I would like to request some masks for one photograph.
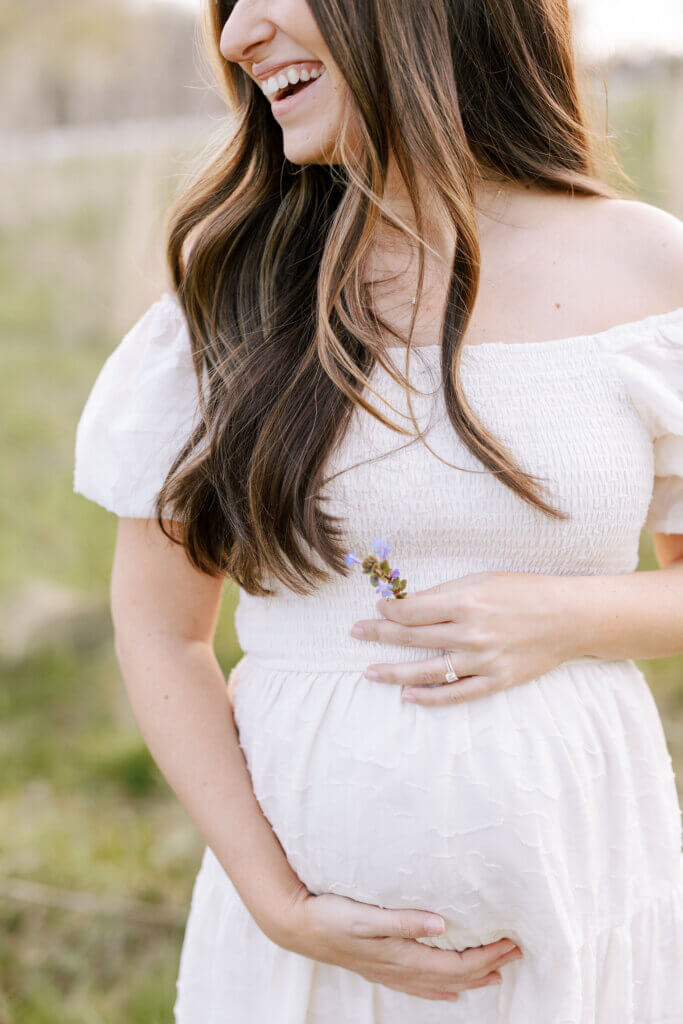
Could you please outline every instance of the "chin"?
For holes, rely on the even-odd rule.
[[[306,133],[293,131],[284,130],[283,143],[284,154],[290,162],[301,165],[310,164],[327,164],[331,162],[326,155],[330,150],[330,145],[325,146],[311,139]]]

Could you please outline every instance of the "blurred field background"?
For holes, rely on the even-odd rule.
[[[203,843],[146,752],[133,720],[114,658],[107,600],[116,518],[71,492],[75,423],[97,372],[123,333],[165,286],[162,240],[165,212],[200,146],[214,132],[227,130],[223,112],[198,71],[191,8],[123,4],[114,0],[6,0],[0,12],[0,90],[6,103],[0,113],[0,410],[4,456],[0,466],[0,847],[0,1024],[170,1024],[182,935]],[[639,196],[683,217],[683,58],[652,55],[637,59],[616,54],[589,66],[597,90],[596,123],[607,124]],[[683,780],[683,657],[640,663],[655,693],[681,784]],[[240,657],[232,625],[235,593],[228,587],[216,645],[225,674]],[[643,533],[640,568],[655,568],[650,537]],[[608,109],[599,94],[607,86]]]

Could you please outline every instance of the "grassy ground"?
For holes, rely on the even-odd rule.
[[[5,443],[0,468],[0,603],[11,612],[25,597],[20,581],[52,581],[88,598],[92,630],[66,630],[61,642],[28,649],[24,657],[0,664],[0,1024],[167,1024],[170,1020],[182,930],[203,843],[147,753],[131,715],[113,656],[106,600],[116,520],[104,510],[72,494],[73,445],[76,420],[96,372],[136,311],[117,300],[117,295],[154,297],[162,281],[159,252],[150,260],[148,244],[185,156],[169,153],[162,158],[98,160],[12,170],[0,199],[0,418]],[[217,650],[226,674],[239,656],[232,624],[235,594],[229,587],[218,631]],[[16,878],[53,887],[16,895]],[[144,230],[137,222],[143,208]]]
[[[24,656],[0,665],[0,1024],[170,1024],[182,930],[203,845],[194,828],[164,782],[139,737],[122,688],[112,650],[106,600],[115,528],[115,517],[71,493],[73,438],[76,420],[94,376],[125,327],[163,283],[157,243],[160,214],[183,166],[183,154],[168,154],[161,158],[92,159],[47,167],[15,168],[0,196],[0,420],[5,440],[0,468],[0,599],[8,609],[22,601],[21,580],[52,581],[87,596],[90,628],[64,631],[58,642],[29,646]],[[683,658],[641,663],[656,695],[676,763],[683,773]],[[623,113],[624,122],[638,127],[627,138],[626,156],[647,197],[662,202],[646,145],[652,108],[645,100]],[[232,625],[235,593],[227,589],[216,646],[226,674],[239,655]],[[643,534],[641,567],[655,566],[649,537]],[[19,891],[17,879],[35,884]]]

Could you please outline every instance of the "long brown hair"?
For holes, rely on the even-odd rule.
[[[441,368],[445,405],[455,431],[486,468],[527,502],[559,520],[568,516],[541,498],[536,478],[523,472],[502,445],[475,419],[458,381],[461,343],[478,291],[480,256],[474,205],[475,187],[480,174],[574,195],[613,197],[616,193],[598,177],[598,135],[590,129],[579,82],[567,0],[348,0],[308,0],[317,25],[350,90],[337,163],[294,165],[283,154],[281,131],[260,88],[238,66],[225,61],[219,50],[220,34],[232,4],[208,1],[203,18],[208,51],[234,120],[229,141],[219,147],[174,205],[169,228],[168,262],[191,338],[198,377],[208,371],[200,425],[178,456],[157,499],[157,519],[169,504],[183,524],[182,540],[191,561],[204,572],[228,575],[252,595],[271,594],[264,574],[270,573],[297,593],[308,593],[332,571],[344,574],[343,525],[323,509],[324,460],[341,440],[356,404],[401,433],[362,393],[376,359],[384,364],[382,330],[399,337],[373,310],[360,269],[384,210],[382,198],[390,152],[394,155],[414,207],[421,288],[424,268],[423,213],[415,181],[424,178],[453,224],[456,245],[441,340]],[[352,121],[362,143],[351,152],[344,145],[345,129]]]

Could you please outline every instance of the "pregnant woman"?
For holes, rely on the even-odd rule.
[[[177,1024],[678,1024],[683,1020],[683,874],[679,807],[671,761],[651,693],[635,661],[683,653],[683,226],[676,218],[603,185],[579,93],[565,0],[240,0],[206,7],[207,38],[234,117],[230,141],[219,145],[174,208],[168,246],[172,283],[107,358],[82,413],[76,437],[75,490],[120,516],[112,580],[116,651],[137,720],[152,754],[206,840],[182,949],[175,1010]],[[239,585],[236,630],[243,650],[232,703],[212,645],[225,580]],[[642,528],[653,534],[659,569],[636,573]],[[361,565],[372,553],[387,564],[375,581]]]

